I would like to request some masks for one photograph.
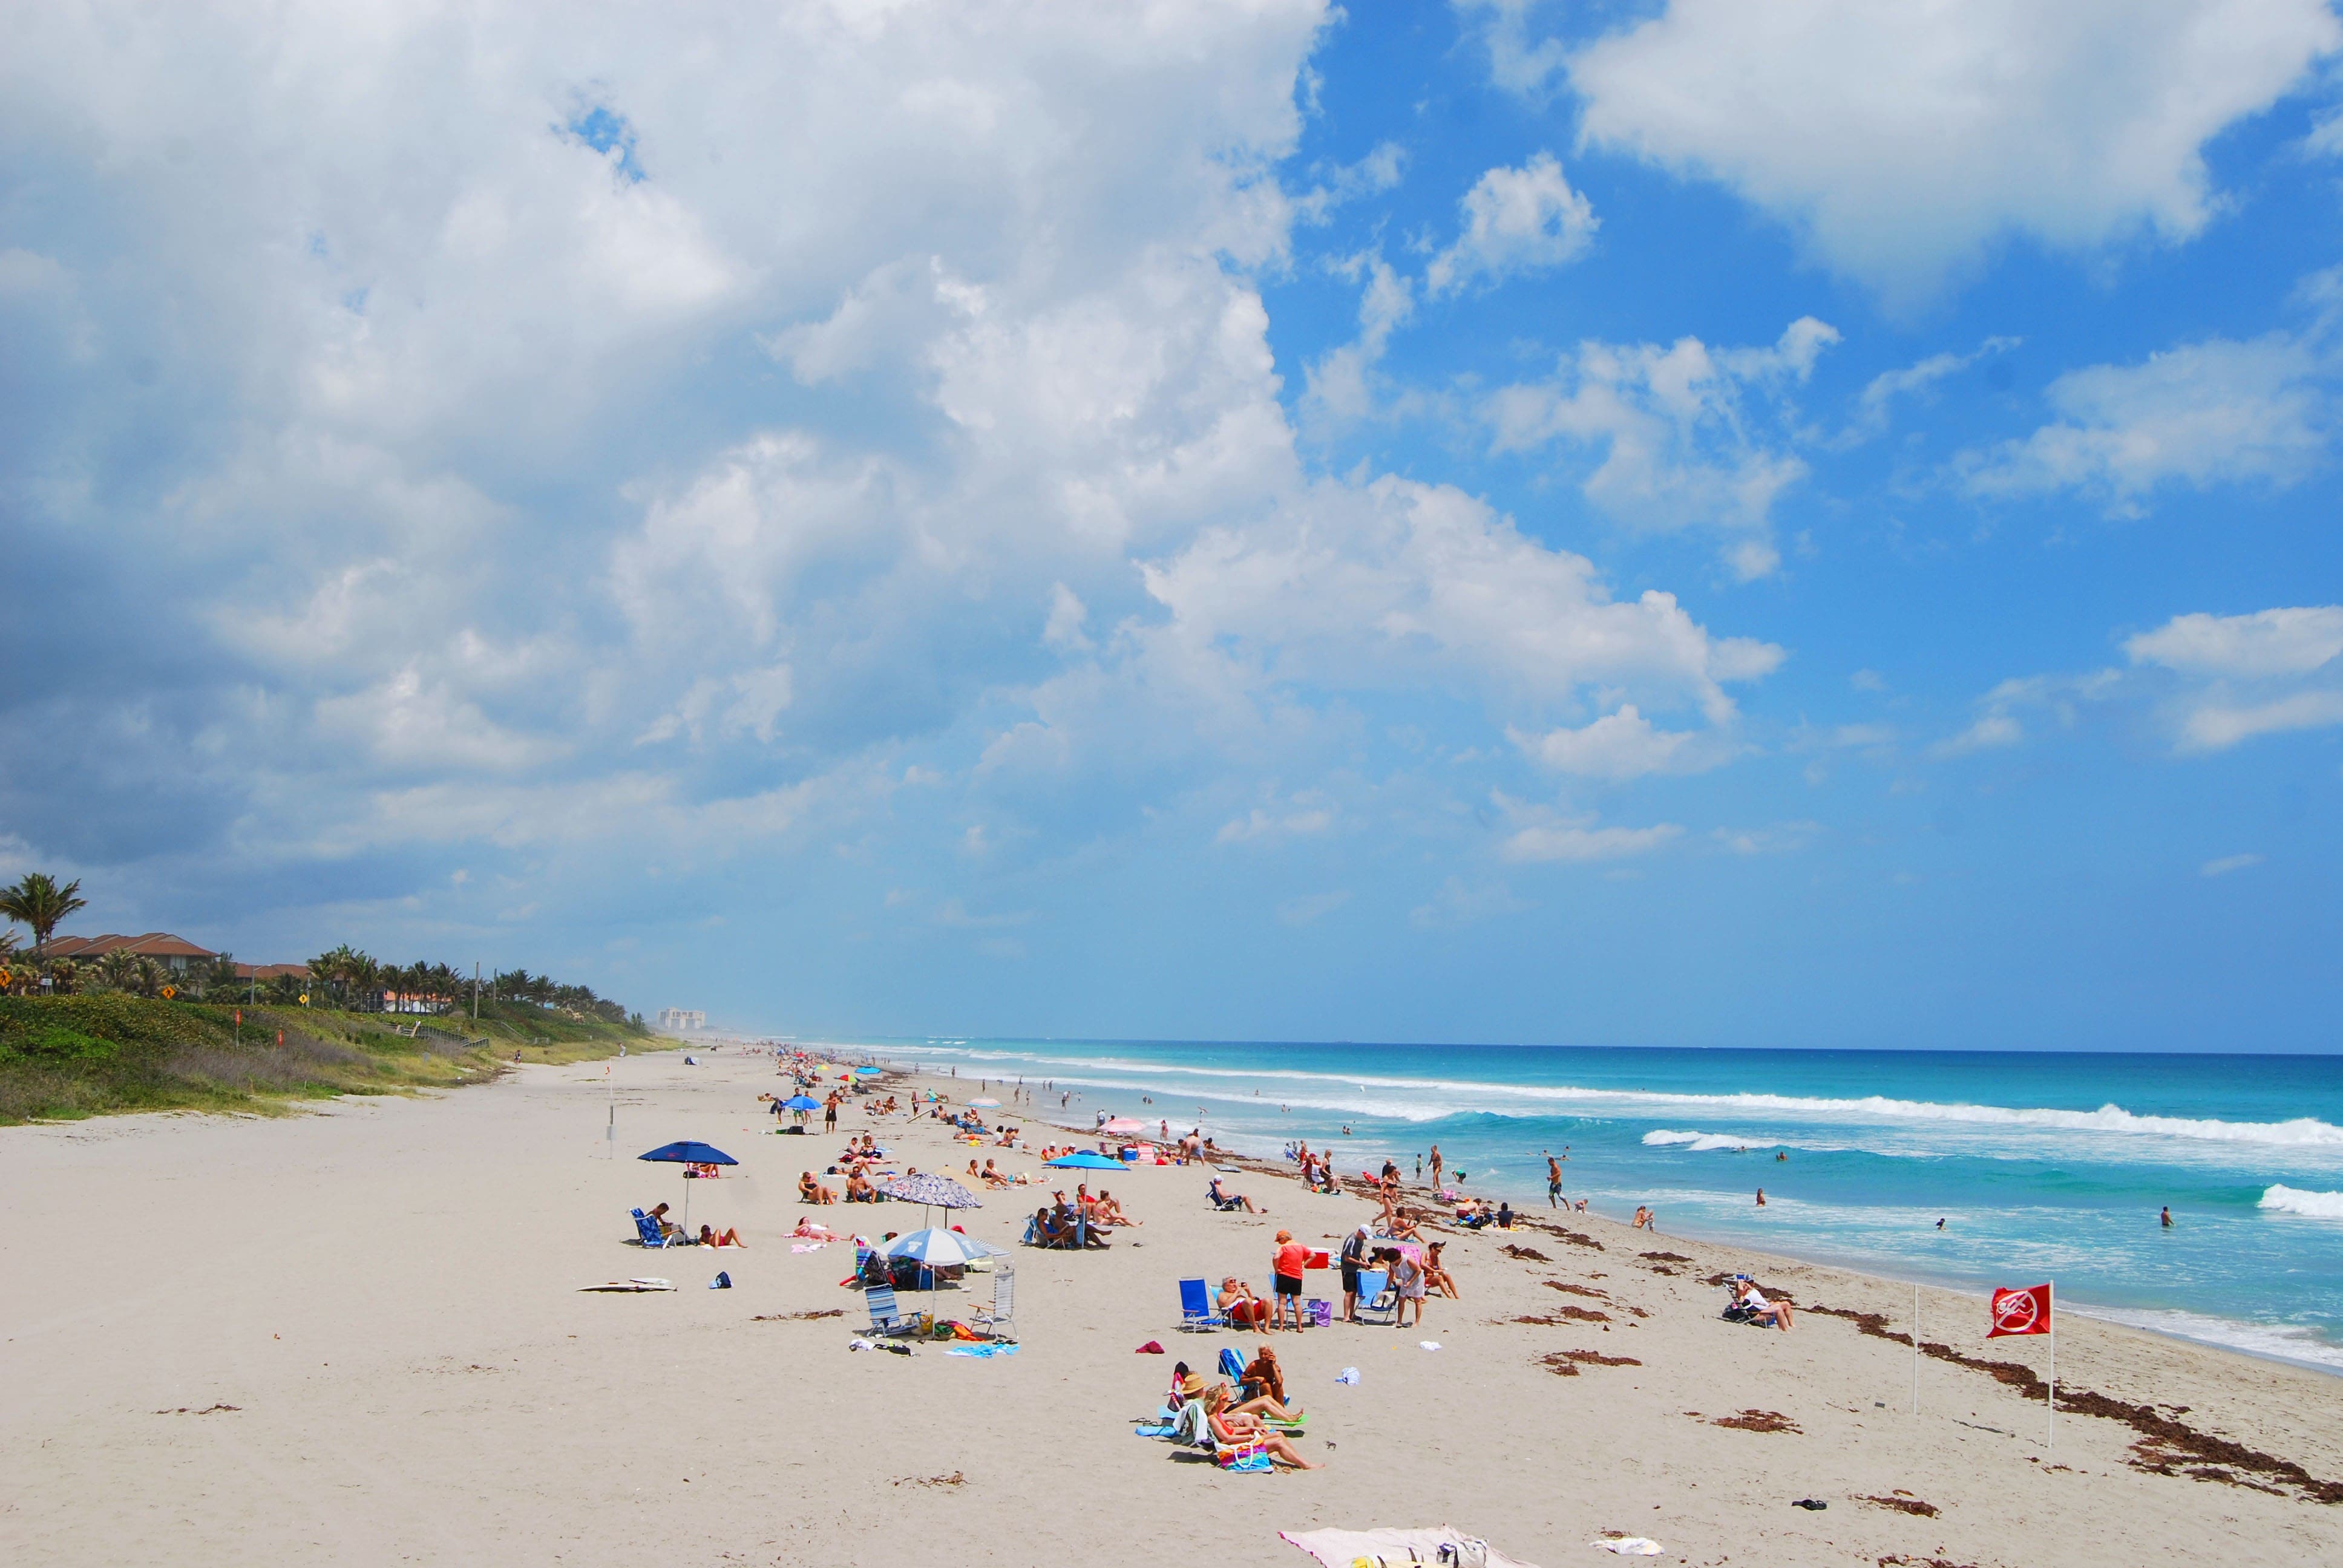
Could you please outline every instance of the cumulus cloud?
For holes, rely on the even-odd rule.
[[[1455,240],[1433,258],[1426,270],[1426,293],[1435,298],[1479,282],[1493,284],[1512,276],[1558,266],[1584,253],[1600,225],[1588,200],[1570,185],[1557,159],[1542,152],[1519,167],[1500,166],[1486,171],[1460,202],[1462,226]]]
[[[2281,487],[2301,480],[2321,462],[2333,432],[2328,367],[2307,342],[2279,332],[2245,342],[2214,338],[2158,353],[2134,366],[2093,366],[2060,376],[2046,394],[2056,418],[2024,438],[1963,454],[1955,466],[1970,494],[1996,499],[2074,490],[2098,499],[2113,516],[2137,516],[2153,492],[2170,484],[2202,489],[2217,484],[2256,481]]]
[[[1634,704],[1629,704],[1579,729],[1558,729],[1538,736],[1510,729],[1509,737],[1523,752],[1550,769],[1564,774],[1622,781],[1654,773],[1688,772],[1720,764],[1728,755],[1720,746],[1702,747],[1696,732],[1659,729],[1644,718]]]
[[[1584,343],[1564,358],[1554,378],[1500,388],[1481,408],[1495,452],[1534,452],[1554,445],[1600,451],[1602,459],[1580,480],[1584,493],[1602,512],[1631,527],[1657,533],[1702,527],[1724,535],[1725,561],[1745,580],[1767,575],[1779,565],[1771,525],[1775,501],[1809,472],[1795,447],[1787,399],[1791,390],[1807,380],[1822,350],[1840,340],[1836,330],[1812,317],[1801,317],[1770,347],[1715,348],[1691,337],[1670,345]]]
[[[2343,30],[2324,0],[1986,0],[1963,5],[1878,5],[1855,0],[1754,6],[1741,0],[1670,0],[1659,13],[1577,48],[1530,38],[1519,6],[1498,5],[1490,36],[1499,81],[1531,90],[1559,69],[1584,104],[1584,141],[1724,185],[1793,227],[1824,263],[1903,304],[1921,300],[2007,236],[2076,253],[2140,236],[2174,243],[2199,234],[2219,208],[2203,148],[2225,128],[2275,104],[2343,43]]]
[[[1518,829],[1503,840],[1501,854],[1509,861],[1587,863],[1632,858],[1654,852],[1682,835],[1681,826],[1665,823],[1639,828],[1595,826],[1590,819],[1534,822]]]

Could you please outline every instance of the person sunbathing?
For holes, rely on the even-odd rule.
[[[711,1226],[702,1223],[697,1240],[697,1244],[711,1247],[732,1247],[745,1249],[745,1243],[739,1237],[737,1228],[729,1229],[720,1233],[715,1231]]]
[[[1420,1241],[1421,1237],[1417,1221],[1413,1211],[1410,1210],[1401,1209],[1390,1222],[1387,1232],[1392,1238],[1401,1240]]]
[[[1285,1434],[1263,1431],[1254,1420],[1217,1412],[1213,1397],[1209,1395],[1205,1402],[1206,1419],[1216,1442],[1236,1447],[1256,1447],[1269,1454],[1272,1462],[1299,1469],[1315,1469],[1323,1467],[1304,1459]],[[1225,1384],[1212,1390],[1212,1395],[1225,1395]]]
[[[877,1201],[877,1191],[858,1169],[850,1173],[845,1201],[868,1203]]]
[[[819,1182],[809,1171],[801,1172],[798,1187],[798,1196],[802,1202],[819,1205],[835,1202],[835,1195]]]
[[[1241,1374],[1241,1392],[1258,1398],[1264,1395],[1276,1402],[1282,1408],[1286,1400],[1286,1392],[1282,1370],[1273,1349],[1264,1343],[1257,1352],[1253,1360],[1243,1368]],[[1298,1416],[1301,1412],[1297,1406],[1293,1413]]]
[[[1004,1187],[1011,1184],[1010,1177],[998,1169],[993,1160],[986,1159],[980,1172],[977,1172],[980,1179],[989,1185],[994,1187]]]
[[[1441,1261],[1445,1241],[1434,1241],[1427,1245],[1423,1266],[1426,1288],[1438,1290],[1451,1299],[1462,1299],[1453,1277],[1445,1269]]]
[[[1750,1312],[1753,1320],[1771,1323],[1786,1332],[1792,1328],[1792,1305],[1787,1300],[1774,1302],[1767,1300],[1753,1281],[1738,1299],[1738,1304]]]
[[[679,1240],[688,1242],[690,1239],[682,1226],[670,1221],[667,1218],[670,1205],[661,1202],[648,1211],[648,1217],[655,1222],[662,1238]]]
[[[1225,1277],[1215,1300],[1216,1309],[1227,1317],[1232,1326],[1238,1329],[1259,1328],[1267,1323],[1271,1310],[1270,1303],[1258,1298],[1247,1284],[1232,1277]]]
[[[1118,1226],[1137,1226],[1144,1223],[1128,1216],[1118,1201],[1112,1199],[1111,1194],[1102,1189],[1096,1202],[1097,1216],[1100,1222]]]
[[[1260,1212],[1244,1195],[1226,1192],[1219,1177],[1215,1176],[1209,1185],[1208,1191],[1216,1207],[1225,1210],[1240,1209],[1248,1213]]]
[[[802,1216],[791,1234],[791,1239],[800,1239],[823,1242],[834,1241],[838,1238],[829,1228]]]

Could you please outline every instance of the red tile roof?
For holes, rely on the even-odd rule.
[[[44,950],[44,957],[50,959],[96,960],[116,950],[126,950],[136,956],[159,958],[211,959],[216,954],[170,933],[150,932],[134,938],[112,933],[93,938],[67,937],[55,938]]]

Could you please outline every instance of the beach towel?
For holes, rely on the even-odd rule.
[[[947,1350],[944,1353],[949,1356],[988,1358],[1014,1355],[1019,1346],[1013,1342],[988,1342],[978,1344],[959,1346]]]
[[[665,1279],[652,1278],[636,1278],[623,1282],[612,1282],[602,1284],[579,1288],[582,1292],[631,1293],[652,1292],[671,1291],[675,1289],[672,1283]]]
[[[1407,1564],[1412,1552],[1415,1560],[1427,1564],[1440,1563],[1443,1546],[1454,1551],[1469,1542],[1483,1544],[1487,1568],[1533,1568],[1443,1524],[1433,1529],[1382,1529],[1368,1531],[1325,1529],[1300,1533],[1280,1532],[1280,1538],[1303,1550],[1326,1568],[1349,1568],[1361,1558],[1372,1561],[1379,1557],[1390,1563]]]
[[[1647,1538],[1636,1537],[1612,1537],[1598,1539],[1589,1543],[1594,1546],[1620,1554],[1655,1556],[1663,1554],[1664,1550],[1659,1543]]]

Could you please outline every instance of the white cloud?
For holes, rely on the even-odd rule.
[[[1584,104],[1583,139],[1724,184],[1793,227],[1823,262],[1903,303],[1917,302],[2006,236],[2021,236],[2055,249],[2081,252],[2144,234],[2171,243],[2199,234],[2218,208],[2202,148],[2225,127],[2271,106],[2343,42],[2343,30],[2323,0],[1974,0],[1959,5],[1824,0],[1759,5],[1742,0],[1670,0],[1664,11],[1567,55],[1564,69]],[[1517,8],[1506,6],[1493,35],[1501,79],[1528,86],[1566,58],[1549,45],[1529,46]]]
[[[1463,223],[1458,237],[1431,261],[1426,269],[1426,294],[1435,298],[1479,282],[1493,284],[1511,276],[1556,266],[1575,258],[1586,249],[1599,223],[1584,196],[1573,188],[1554,156],[1541,152],[1519,168],[1502,166],[1486,170],[1460,203]]]
[[[1926,357],[1905,368],[1875,376],[1858,397],[1856,413],[1847,431],[1839,438],[1839,445],[1850,445],[1885,433],[1890,427],[1896,399],[1924,396],[1941,382],[1987,357],[2007,352],[2020,345],[2020,338],[1999,336],[1989,337],[1977,348],[1966,354],[1942,352]]]
[[[2159,667],[2178,678],[2168,689],[2167,716],[2179,752],[2219,751],[2261,736],[2343,724],[2343,691],[2337,685],[2338,658],[2343,658],[2343,605],[2281,608],[2233,616],[2192,613],[2177,616],[2161,627],[2127,639],[2123,646],[2135,665]]]
[[[2185,751],[2217,751],[2265,735],[2343,725],[2343,691],[2323,690],[2301,692],[2256,704],[2235,706],[2214,698],[2187,710],[2181,726],[2180,749]]]
[[[1148,593],[1172,612],[1165,636],[1194,663],[1228,647],[1263,676],[1349,690],[1433,674],[1494,699],[1569,699],[1588,684],[1634,691],[1648,701],[1694,705],[1715,723],[1735,710],[1724,686],[1768,674],[1784,658],[1780,648],[1746,639],[1711,638],[1668,594],[1652,589],[1634,601],[1614,601],[1587,559],[1530,540],[1481,501],[1453,490],[1385,476],[1362,489],[1325,483],[1252,529],[1212,528],[1181,554],[1143,568]]]
[[[1721,746],[1703,746],[1698,732],[1661,730],[1644,718],[1633,703],[1578,729],[1558,729],[1539,736],[1509,729],[1508,736],[1518,748],[1546,768],[1564,774],[1622,781],[1654,773],[1692,772],[1716,766],[1727,759],[1729,753]]]
[[[2258,853],[2242,853],[2208,860],[2200,869],[2200,875],[2208,879],[2217,878],[2262,864],[2265,858]]]
[[[2058,417],[2025,438],[1964,454],[1955,464],[1970,493],[1992,498],[2039,495],[2071,489],[2097,498],[2115,515],[2137,515],[2149,494],[2169,483],[2203,489],[2216,484],[2257,481],[2283,486],[2300,480],[2321,462],[2331,436],[2331,401],[2323,383],[2328,368],[2308,346],[2281,332],[2247,342],[2216,338],[2167,350],[2135,366],[2101,365],[2066,373],[2051,385],[2046,397]]]
[[[2251,678],[2309,673],[2343,655],[2343,605],[2275,608],[2243,615],[2218,617],[2204,613],[2180,614],[2156,630],[2131,637],[2122,646],[2135,663],[2153,663],[2189,674]]]
[[[1094,646],[1083,629],[1089,612],[1081,598],[1062,582],[1057,582],[1051,588],[1051,607],[1044,627],[1043,640],[1045,645],[1060,651],[1071,654],[1091,651]]]
[[[1793,451],[1785,416],[1787,391],[1807,379],[1821,351],[1840,340],[1836,330],[1810,317],[1793,322],[1771,347],[1715,349],[1691,337],[1667,346],[1584,343],[1564,359],[1554,380],[1502,387],[1482,407],[1495,452],[1531,452],[1557,442],[1601,449],[1603,460],[1583,479],[1583,493],[1604,513],[1632,527],[1659,533],[1702,526],[1725,534],[1726,560],[1744,580],[1769,574],[1779,562],[1772,538],[1772,511],[1778,496],[1806,476],[1807,464]],[[1761,428],[1770,407],[1778,427],[1770,443]]]
[[[1682,834],[1681,826],[1664,823],[1644,828],[1599,827],[1565,823],[1525,826],[1504,840],[1502,852],[1505,859],[1522,862],[1594,862],[1634,857],[1656,850]]]
[[[1393,189],[1403,181],[1407,162],[1407,153],[1399,144],[1385,140],[1354,164],[1315,167],[1311,173],[1322,182],[1292,199],[1295,222],[1313,226],[1329,222],[1335,209],[1359,198]]]
[[[2113,694],[2123,678],[2117,670],[2104,670],[2083,676],[2037,676],[2005,679],[1978,701],[1978,717],[1967,729],[1930,747],[1930,755],[1939,759],[1956,758],[1979,751],[2014,747],[2026,739],[2026,731],[2017,715],[2029,709],[2046,713],[2061,729],[2070,729],[2078,721],[2084,704],[2104,700]]]
[[[1359,312],[1359,337],[1332,349],[1304,367],[1305,387],[1302,407],[1312,424],[1330,430],[1374,414],[1380,380],[1376,368],[1383,357],[1393,333],[1411,318],[1414,309],[1413,285],[1377,256],[1352,257],[1346,271],[1365,276]]]

